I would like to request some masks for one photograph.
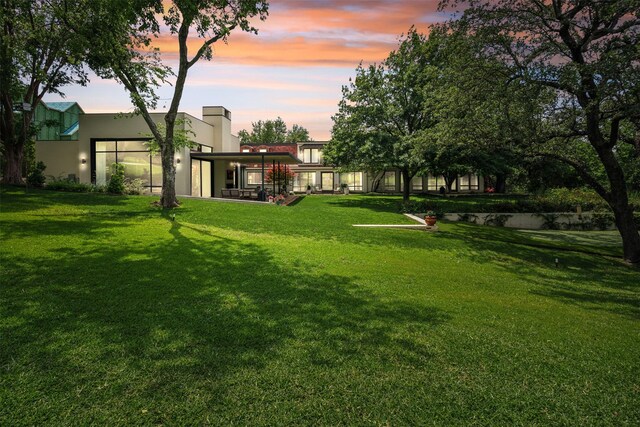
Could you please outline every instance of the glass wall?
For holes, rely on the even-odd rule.
[[[389,172],[385,172],[383,179],[383,187],[385,191],[396,191],[396,172],[394,171],[387,171]]]
[[[135,179],[140,179],[148,190],[152,192],[159,192],[162,185],[162,169],[160,155],[158,154],[151,156],[144,141],[128,140],[110,140],[108,141],[93,141],[93,147],[95,158],[95,162],[92,166],[93,170],[94,181],[96,185],[107,185],[111,175],[111,164],[116,163],[124,165],[125,178],[132,180]]]
[[[411,190],[414,191],[422,191],[423,187],[422,177],[420,176],[414,176],[411,181]],[[400,190],[403,191],[404,187],[404,179],[402,175],[402,174],[399,175],[400,179]]]
[[[461,175],[459,178],[459,189],[462,191],[475,191],[479,189],[479,179],[477,175],[471,174],[466,175]]]
[[[191,195],[198,197],[211,197],[211,162],[200,160],[191,160]]]
[[[330,191],[334,189],[333,187],[334,181],[334,176],[333,172],[322,172],[321,175],[321,189],[324,191]]]
[[[316,172],[297,172],[294,178],[294,186],[292,190],[302,192],[307,190],[307,186],[311,186],[312,190],[314,190],[316,186]]]
[[[430,174],[429,173],[428,180],[428,184],[427,191],[440,191],[441,186],[446,188],[446,181],[442,175],[436,177]],[[456,191],[457,187],[456,181],[454,181],[452,185],[452,191]]]
[[[349,190],[358,191],[362,191],[363,187],[363,172],[350,172],[348,173],[340,173],[340,184],[347,184]]]

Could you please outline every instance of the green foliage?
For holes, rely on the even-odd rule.
[[[241,144],[274,144],[293,143],[312,140],[307,129],[297,124],[292,125],[291,129],[288,129],[286,124],[280,116],[273,120],[260,120],[256,122],[252,122],[252,128],[251,133],[244,129],[238,132],[238,136]]]
[[[543,220],[542,228],[550,230],[557,230],[561,228],[558,220],[561,216],[560,214],[551,212],[553,213],[538,213],[537,215],[541,217]]]
[[[111,175],[109,181],[107,185],[107,191],[112,194],[124,194],[125,190],[124,178],[124,165],[117,163],[113,163],[111,166]]]
[[[512,216],[513,215],[505,214],[499,214],[495,213],[497,214],[491,214],[485,217],[484,224],[487,225],[500,227],[504,227],[506,223]]]
[[[68,2],[62,0],[41,1],[17,0],[0,2],[0,99],[2,99],[0,135],[0,148],[4,154],[2,175],[5,183],[18,184],[22,182],[23,158],[26,162],[28,171],[30,161],[33,141],[36,131],[33,119],[35,109],[45,94],[52,93],[62,95],[61,88],[70,84],[87,84],[87,73],[83,66],[87,44],[74,33],[65,28],[62,17],[57,11]]]
[[[46,165],[42,161],[38,161],[32,168],[27,178],[27,185],[34,187],[41,188],[45,185],[46,178],[44,174],[44,170],[46,169]]]
[[[333,117],[332,138],[323,153],[326,162],[345,169],[356,170],[381,171],[388,169],[400,169],[411,178],[424,167],[424,157],[418,151],[421,146],[418,141],[428,136],[422,132],[435,124],[429,108],[430,88],[436,85],[438,69],[442,64],[438,54],[439,38],[422,35],[415,28],[411,28],[407,35],[402,38],[397,48],[380,64],[371,65],[365,68],[362,64],[357,67],[355,79],[342,88],[342,99],[339,104],[339,110]]]
[[[141,195],[145,193],[145,188],[143,180],[137,178],[132,180],[133,179],[126,178],[124,181],[124,186],[123,193],[129,195]]]
[[[428,196],[424,199],[414,199],[400,204],[398,210],[404,213],[421,213],[433,208],[448,213],[545,213],[576,212],[579,205],[583,212],[591,211],[604,212],[610,212],[610,208],[605,203],[593,190],[580,188],[576,189],[559,188],[550,190],[543,194],[522,197],[482,195],[451,198],[446,198],[435,196]],[[632,194],[631,202],[640,207],[640,196]]]
[[[102,186],[96,186],[91,184],[85,183],[80,183],[73,180],[69,180],[68,178],[60,178],[50,177],[45,187],[46,190],[60,191],[82,193],[103,193],[106,191],[106,187]]]

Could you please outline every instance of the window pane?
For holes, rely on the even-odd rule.
[[[211,197],[211,162],[205,161],[201,161],[202,176],[202,180],[201,184],[202,188],[202,197]]]
[[[298,172],[294,178],[294,191],[307,191],[307,186],[311,186],[313,190],[316,185],[316,172]]]
[[[116,149],[116,145],[115,141],[96,141],[96,151],[115,151]]]
[[[118,152],[117,157],[118,163],[124,165],[124,170],[125,178],[134,179],[140,179],[143,181],[143,185],[148,186],[150,185],[150,155],[146,152]]]
[[[385,190],[394,191],[396,190],[396,179],[395,181],[396,176],[395,171],[390,171],[392,172],[385,172],[384,179],[384,186]]]
[[[212,147],[207,146],[203,145],[202,144],[202,149],[201,151],[205,153],[209,153],[213,152],[213,151]]]
[[[469,190],[469,176],[467,175],[463,175],[459,177],[459,186],[460,190]]]
[[[427,190],[430,191],[438,191],[439,189],[437,183],[437,178],[430,174],[428,175],[427,186]]]
[[[262,173],[260,172],[247,172],[247,185],[262,185]],[[265,174],[266,176],[266,171]]]
[[[411,184],[413,190],[421,190],[423,189],[423,185],[422,178],[421,176],[415,176],[412,180]]]
[[[200,173],[201,161],[197,160],[192,160],[192,167],[191,196],[201,196]]]
[[[146,145],[143,141],[117,141],[117,147],[118,151],[148,151],[148,147]]]
[[[96,185],[107,185],[111,175],[111,165],[116,162],[116,157],[115,153],[96,153],[96,163],[95,167],[96,177]]]
[[[470,189],[472,189],[477,190],[479,187],[479,177],[476,175],[470,175]]]
[[[152,157],[152,186],[162,186],[162,163],[160,155],[158,153]]]
[[[358,191],[362,191],[362,172],[353,172],[349,173],[340,173],[340,182],[347,185],[350,190]]]

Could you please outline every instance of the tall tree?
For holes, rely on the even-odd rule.
[[[39,1],[35,0],[1,0],[0,6],[0,143],[4,159],[2,175],[4,184],[21,184],[23,175],[22,167],[26,142],[35,136],[36,131],[33,125],[33,117],[35,109],[46,93],[56,93],[62,95],[61,87],[70,83],[85,84],[88,79],[82,63],[86,46],[81,39],[68,31],[61,24],[61,17],[55,12],[64,0]]]
[[[273,144],[292,143],[302,141],[307,141],[311,140],[307,129],[295,123],[290,130],[280,116],[274,120],[260,120],[256,122],[252,122],[252,131],[250,132],[244,129],[238,132],[238,136],[242,144],[252,143],[257,144]]]
[[[452,3],[464,6],[462,20],[470,32],[482,35],[488,42],[485,52],[512,68],[515,76],[530,85],[553,89],[557,100],[546,113],[548,131],[536,146],[536,154],[571,165],[587,184],[593,188],[610,206],[623,241],[624,259],[633,264],[640,264],[640,236],[633,217],[633,207],[630,203],[624,171],[617,153],[621,144],[635,144],[637,135],[628,133],[628,123],[636,123],[640,116],[640,3],[636,0],[604,1],[592,0],[484,0],[480,1],[444,1],[441,6],[446,7]],[[597,174],[580,155],[579,145],[587,145],[606,177],[606,181],[597,179]]]
[[[458,165],[461,171],[466,167],[487,176],[491,176],[497,192],[505,192],[507,177],[522,166],[522,141],[529,141],[540,133],[547,106],[553,104],[555,98],[550,90],[523,84],[522,80],[514,77],[511,68],[491,57],[483,54],[484,42],[480,36],[468,36],[463,25],[458,25],[454,32],[447,26],[434,26],[431,31],[442,34],[447,42],[443,44],[443,54],[446,58],[442,74],[434,91],[430,108],[436,117],[436,125],[431,131],[434,147],[428,150],[429,169],[439,172],[454,170],[453,166]]]
[[[175,0],[168,2],[157,0],[83,0],[95,16],[110,15],[118,25],[102,29],[95,34],[84,32],[85,36],[101,48],[100,55],[92,58],[92,66],[100,76],[117,80],[126,88],[137,113],[143,117],[158,145],[162,161],[163,179],[161,205],[167,209],[178,206],[175,189],[176,166],[174,160],[176,147],[174,137],[177,116],[189,70],[201,60],[211,60],[213,55],[212,46],[219,41],[226,42],[231,32],[236,29],[251,33],[259,31],[252,24],[253,18],[266,19],[268,12],[268,2],[264,0]],[[156,107],[158,99],[155,88],[170,81],[174,88],[169,108],[164,118],[164,132],[155,124],[150,112]],[[168,35],[170,41],[176,44],[178,55],[178,64],[175,72],[164,63],[159,50],[154,44],[160,37]],[[87,26],[75,21],[71,15],[69,20],[73,29],[81,30]],[[129,31],[123,32],[121,24],[126,24]],[[196,49],[190,52],[190,47],[195,45]]]
[[[412,27],[406,36],[402,38],[396,51],[391,52],[387,59],[380,64],[374,64],[368,67],[358,66],[355,79],[342,88],[342,97],[337,114],[333,116],[332,138],[323,153],[326,162],[347,169],[377,172],[387,169],[398,169],[403,176],[403,200],[409,200],[411,180],[425,165],[423,156],[416,154],[417,140],[423,131],[432,127],[435,123],[428,107],[428,99],[439,74],[439,42],[437,37],[427,37]]]

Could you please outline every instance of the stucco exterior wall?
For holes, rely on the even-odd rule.
[[[48,177],[52,176],[56,178],[67,178],[72,174],[79,178],[83,170],[88,169],[88,158],[80,156],[77,141],[36,141],[36,161],[42,161],[46,166],[45,175]],[[87,164],[82,164],[82,158],[87,160]]]

